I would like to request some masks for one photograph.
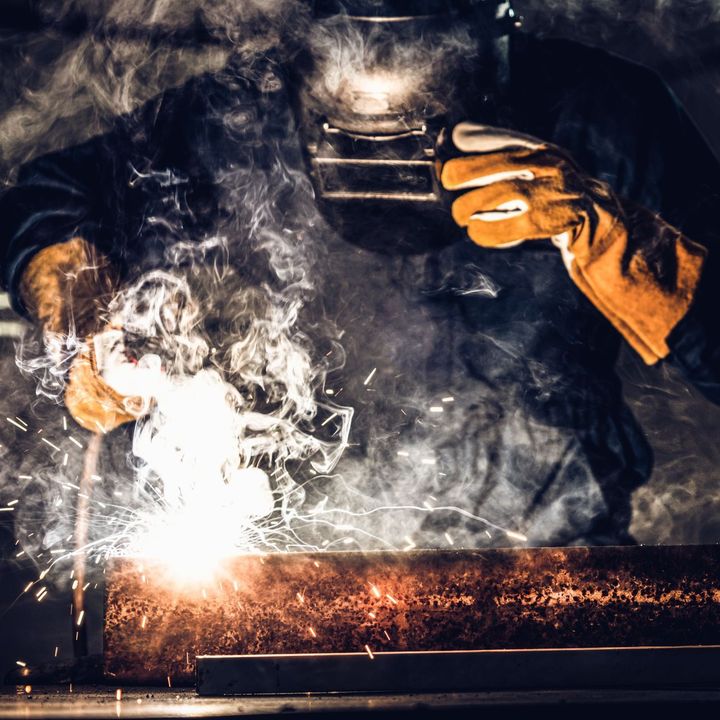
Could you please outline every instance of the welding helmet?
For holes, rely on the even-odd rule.
[[[516,20],[508,3],[495,0],[314,0],[312,22],[302,51],[294,64],[294,87],[302,142],[318,198],[336,225],[365,226],[367,235],[384,244],[383,234],[392,233],[397,247],[398,231],[389,229],[388,218],[392,217],[395,225],[422,216],[421,226],[445,223],[447,216],[438,205],[441,199],[434,168],[437,137],[441,130],[465,119],[493,123],[493,102],[498,76],[498,41],[508,35]],[[370,215],[376,220],[377,228],[368,228]]]

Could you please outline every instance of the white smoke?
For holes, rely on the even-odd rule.
[[[305,547],[291,527],[308,521],[302,508],[308,468],[329,477],[348,440],[351,410],[334,405],[323,391],[328,368],[300,320],[318,277],[313,267],[319,221],[307,208],[310,189],[295,169],[278,162],[270,185],[248,186],[232,174],[218,179],[226,192],[220,204],[232,213],[245,208],[234,235],[199,245],[187,242],[178,226],[163,216],[152,220],[169,225],[173,240],[166,249],[169,271],[145,273],[117,297],[110,313],[125,330],[124,348],[137,364],[127,368],[124,354],[108,372],[108,379],[120,389],[145,396],[148,413],[135,429],[130,469],[121,460],[95,484],[95,499],[103,505],[96,514],[94,535],[102,551],[174,548],[190,552],[184,539],[204,535],[209,546],[236,549]],[[306,30],[307,4],[289,0],[234,0],[192,3],[164,0],[136,3],[85,1],[40,6],[48,26],[41,38],[19,43],[14,82],[18,92],[11,108],[0,117],[0,155],[8,175],[22,162],[49,150],[70,146],[104,130],[115,116],[132,111],[163,90],[183,84],[190,76],[221,69],[232,52],[249,55],[271,49],[289,29],[301,36]],[[578,28],[601,44],[620,24],[629,22],[666,47],[675,47],[690,31],[720,19],[720,4],[706,0],[683,4],[688,12],[678,13],[678,3],[658,0],[630,18],[624,2],[608,0],[587,3],[554,0],[545,4],[516,3],[534,26],[551,33],[554,18],[570,23],[589,16],[603,21]],[[24,478],[17,489],[27,502],[18,524],[23,526],[23,546],[44,561],[71,536],[78,473],[77,456],[64,465],[65,444],[47,467],[29,458],[17,470]],[[25,367],[39,380],[38,392],[61,402],[66,372],[82,341],[72,337],[49,338],[49,347],[24,347]],[[332,33],[316,28],[314,38],[327,52],[323,78],[331,92],[374,63],[376,50],[362,40],[336,45]],[[244,285],[227,261],[242,240],[267,257],[274,281]],[[653,538],[654,527],[665,526],[680,493],[668,491],[656,496],[640,493],[651,527],[642,538]],[[417,52],[395,60],[416,71],[417,81],[441,74],[432,54]],[[294,223],[279,223],[272,204],[282,190],[298,194]],[[76,37],[62,30],[63,20],[78,14],[88,18],[88,31]],[[219,313],[233,319],[222,347],[209,332]],[[499,289],[480,277],[462,292],[493,297]],[[474,52],[473,38],[454,34],[457,57]],[[204,45],[182,39],[199,22],[211,41]],[[693,509],[704,482],[696,477],[684,487],[693,489]],[[318,505],[316,517],[334,517],[332,509]],[[53,63],[41,70],[49,46],[54,51]],[[324,339],[338,347],[334,333],[327,327]],[[383,498],[363,498],[370,511]],[[438,477],[430,465],[420,470],[435,481]],[[430,454],[423,447],[411,450],[420,458]],[[398,522],[387,534],[404,534]],[[388,475],[397,468],[381,459]],[[393,525],[392,514],[382,524]],[[350,477],[347,494],[354,493]]]

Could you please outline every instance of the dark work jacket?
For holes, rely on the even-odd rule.
[[[331,501],[358,512],[377,505],[455,506],[464,512],[377,513],[356,520],[369,534],[396,543],[485,545],[513,543],[496,525],[526,534],[531,544],[629,543],[630,492],[650,476],[652,454],[623,400],[614,367],[622,338],[571,282],[558,251],[544,241],[500,251],[482,250],[455,230],[437,246],[413,252],[380,251],[363,242],[361,226],[352,233],[324,233],[316,296],[307,309],[338,327],[346,363],[329,374],[325,385],[356,412],[347,449],[332,478],[307,493],[309,503],[331,494]],[[21,170],[17,184],[0,199],[0,232],[4,284],[15,297],[21,268],[38,249],[79,234],[100,245],[130,276],[164,263],[169,242],[202,238],[218,228],[238,235],[319,227],[306,205],[311,202],[293,116],[279,69],[262,60],[249,72],[235,60],[221,73],[199,77],[155,99],[100,138],[35,160]],[[604,53],[564,41],[543,41],[517,36],[511,44],[509,84],[500,109],[501,123],[566,148],[588,175],[608,182],[620,196],[652,209],[711,251],[696,303],[671,336],[672,360],[713,400],[720,400],[720,342],[713,314],[718,295],[715,267],[720,168],[707,146],[660,79],[647,70]],[[266,191],[273,195],[270,209],[254,212],[255,201]],[[414,229],[410,220],[403,230],[411,240]]]

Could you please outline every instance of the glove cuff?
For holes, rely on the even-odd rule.
[[[668,336],[688,311],[698,285],[707,252],[704,247],[689,240],[679,231],[648,210],[636,208],[627,214],[615,210],[610,212],[596,204],[590,213],[585,214],[570,246],[573,257],[569,274],[581,290],[620,332],[647,364],[653,364],[669,355]]]

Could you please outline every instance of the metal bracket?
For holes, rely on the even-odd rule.
[[[365,693],[472,692],[515,689],[529,689],[693,687],[720,685],[720,646],[684,646],[680,647],[451,651],[407,652],[350,653],[273,655],[197,656],[197,692],[201,695],[237,695],[319,693]]]

